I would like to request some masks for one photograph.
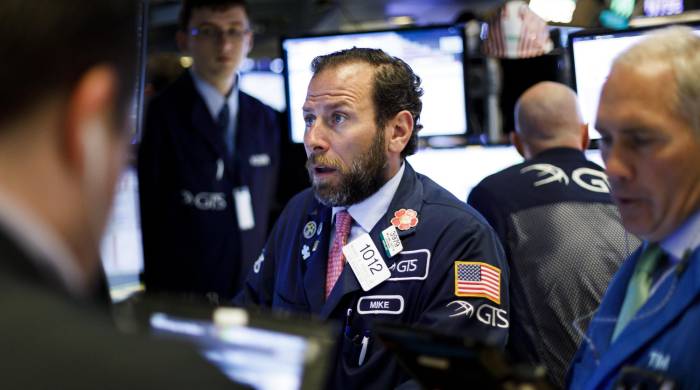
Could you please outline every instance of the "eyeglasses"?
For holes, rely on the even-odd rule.
[[[251,32],[251,29],[230,28],[223,30],[214,26],[205,25],[200,27],[193,28],[189,31],[191,36],[211,41],[217,40],[221,40],[225,37],[227,39],[236,41],[242,39],[247,34]]]

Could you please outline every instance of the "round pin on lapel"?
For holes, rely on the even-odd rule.
[[[316,230],[316,224],[314,221],[310,221],[304,226],[303,233],[304,238],[309,239],[315,234]]]

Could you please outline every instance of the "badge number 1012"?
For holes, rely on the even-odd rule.
[[[377,285],[390,278],[391,274],[378,249],[368,234],[364,234],[343,247],[343,252],[361,286],[364,291],[368,291]]]

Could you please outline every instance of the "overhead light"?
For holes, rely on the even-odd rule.
[[[272,72],[280,74],[283,72],[284,68],[284,61],[280,58],[275,58],[270,62],[269,67]]]
[[[181,56],[179,60],[180,64],[183,68],[188,68],[192,66],[193,61],[192,57],[188,56]]]
[[[399,16],[389,17],[388,20],[389,23],[397,26],[408,25],[414,24],[415,21],[414,21],[413,17],[406,15],[402,15],[404,16]]]
[[[657,16],[674,15],[682,13],[684,10],[684,5],[682,0],[644,0],[644,12],[646,16],[656,17]]]
[[[549,22],[566,23],[570,23],[572,20],[574,11],[576,7],[576,0],[530,0],[529,8],[543,19]]]
[[[610,4],[610,10],[628,19],[632,14],[634,10],[635,4],[635,0],[612,0]]]

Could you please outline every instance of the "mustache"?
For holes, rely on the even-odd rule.
[[[343,172],[343,165],[339,160],[327,157],[323,155],[317,154],[312,154],[308,156],[305,166],[306,165],[307,170],[311,170],[314,166],[320,165],[338,170]]]

